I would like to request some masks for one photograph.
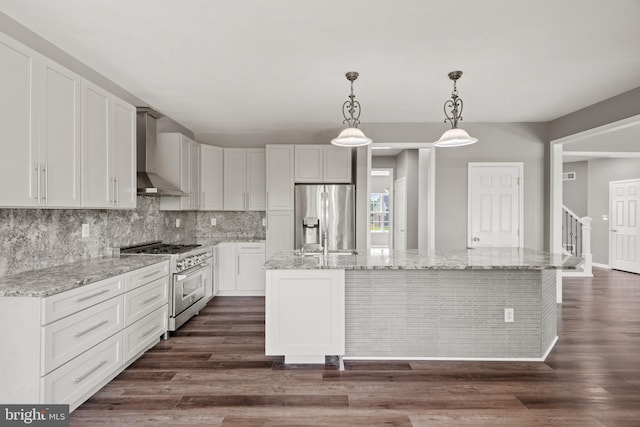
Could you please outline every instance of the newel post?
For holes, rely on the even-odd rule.
[[[592,265],[591,242],[591,226],[592,218],[588,217],[583,217],[580,219],[582,226],[582,256],[584,259],[583,270],[586,276],[592,276]]]

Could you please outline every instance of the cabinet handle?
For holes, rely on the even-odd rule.
[[[107,360],[104,360],[100,362],[99,361],[98,365],[93,368],[84,374],[78,377],[74,380],[74,383],[77,384],[79,383],[88,377],[107,363]]]
[[[143,276],[142,279],[146,279],[155,275],[159,272],[156,271],[154,271],[150,273]]]
[[[76,302],[80,302],[88,300],[100,295],[110,292],[110,289],[104,289],[102,290],[97,292],[90,295],[84,296],[76,299]]]
[[[45,184],[44,201],[45,204],[48,204],[48,165],[45,163],[43,168]]]
[[[103,320],[95,325],[80,332],[75,334],[74,336],[75,338],[79,338],[84,335],[110,322],[106,321],[108,320]]]
[[[145,337],[149,335],[158,329],[158,326],[154,326],[153,328],[143,333],[140,333],[140,337],[144,338]]]
[[[240,257],[238,254],[237,259],[237,275],[241,274],[240,273]]]
[[[41,191],[41,182],[40,165],[36,164],[34,168],[34,169],[36,176],[36,183],[37,181],[36,190],[36,199],[38,204],[40,203]]]
[[[157,299],[161,297],[161,295],[160,294],[156,294],[156,295],[141,302],[140,305],[144,305]]]
[[[117,205],[119,201],[119,190],[117,182],[117,177],[114,177],[113,181],[114,183],[114,205]]]

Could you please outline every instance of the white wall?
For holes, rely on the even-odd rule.
[[[589,180],[588,214],[592,219],[592,241],[591,245],[594,263],[609,264],[609,236],[610,222],[602,220],[602,215],[609,215],[609,181],[632,179],[640,179],[640,159],[595,159],[588,162]]]
[[[436,155],[435,249],[453,249],[466,247],[467,219],[467,170],[469,162],[524,162],[524,189],[524,247],[540,250],[544,249],[544,234],[546,213],[543,202],[545,198],[544,187],[544,153],[547,140],[546,124],[533,123],[513,123],[477,124],[465,124],[463,128],[480,141],[470,146],[451,148],[436,148]]]
[[[579,162],[571,162],[563,163],[563,172],[576,172],[576,180],[571,180],[563,181],[563,204],[580,217],[588,216],[588,161],[581,161]]]

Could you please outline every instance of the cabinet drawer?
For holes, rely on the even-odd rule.
[[[48,373],[119,331],[123,329],[123,296],[121,295],[102,303],[60,320],[44,327],[42,335],[44,351],[43,357],[42,376]]]
[[[42,403],[65,404],[70,404],[72,411],[80,402],[76,402],[94,388],[102,386],[107,379],[122,366],[122,331],[84,353],[78,357],[41,379]]]
[[[133,271],[125,274],[125,290],[128,291],[135,289],[143,285],[158,279],[169,274],[169,262],[166,261],[159,264],[156,264]]]
[[[236,243],[236,249],[238,254],[251,253],[264,253],[265,249],[265,244],[261,242],[257,243],[252,243],[248,242],[246,243]]]
[[[41,324],[45,325],[62,318],[78,312],[91,306],[107,300],[121,294],[124,288],[124,274],[103,280],[84,286],[48,297],[43,299],[42,310],[42,320]]]
[[[163,305],[166,305],[168,301],[168,286],[169,278],[166,276],[153,282],[149,283],[130,292],[127,292],[124,296],[124,311],[125,327],[130,325]]]
[[[168,312],[167,305],[163,306],[124,330],[124,360],[129,361],[151,344],[158,339],[158,337],[167,331]]]

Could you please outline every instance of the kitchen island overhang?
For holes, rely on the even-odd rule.
[[[480,360],[544,361],[557,339],[555,282],[557,269],[575,269],[581,259],[518,248],[488,248],[468,250],[423,252],[414,250],[361,253],[357,255],[299,256],[292,251],[278,253],[264,264],[267,276],[266,299],[266,355],[285,355],[285,363],[323,363],[326,355],[337,355],[349,359]],[[513,323],[505,314],[505,309],[513,309]]]

